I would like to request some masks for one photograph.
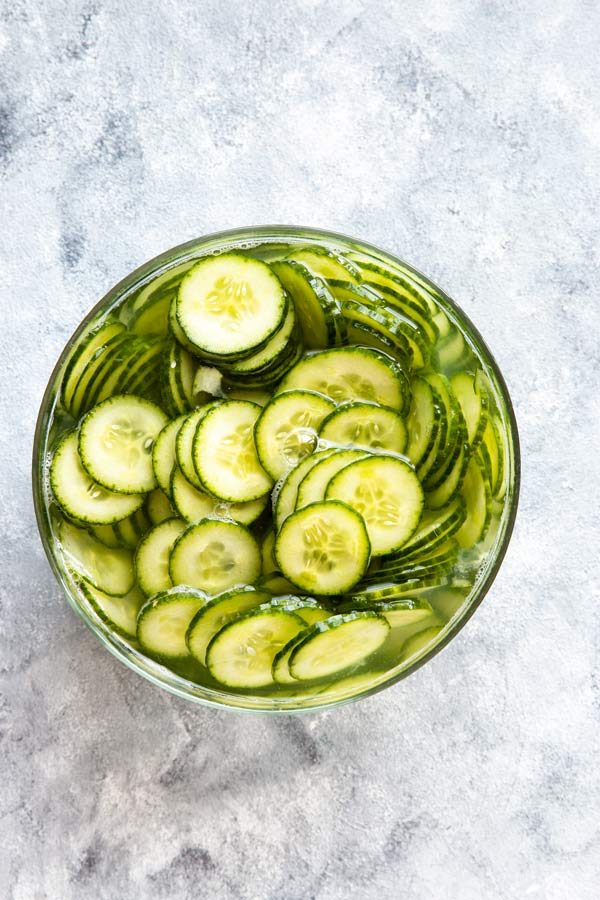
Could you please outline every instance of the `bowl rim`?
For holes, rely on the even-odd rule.
[[[52,571],[71,605],[99,641],[121,662],[155,685],[175,695],[204,706],[256,714],[308,714],[358,701],[392,686],[415,672],[432,659],[454,639],[475,613],[492,586],[506,554],[513,533],[519,501],[521,474],[520,440],[515,412],[505,379],[495,358],[478,329],[464,311],[436,282],[400,257],[369,242],[343,233],[313,227],[278,224],[247,226],[210,233],[173,246],[144,262],[109,289],[83,318],[65,345],[49,377],[40,405],[35,428],[32,457],[32,486],[34,507],[39,534]],[[439,638],[407,666],[389,677],[347,696],[312,695],[311,701],[323,696],[323,702],[305,702],[295,706],[293,697],[274,697],[221,693],[188,680],[146,657],[113,632],[95,622],[77,600],[55,556],[44,486],[44,471],[47,431],[56,402],[56,383],[68,353],[93,319],[165,269],[194,256],[194,250],[200,258],[208,245],[238,245],[245,240],[254,246],[284,237],[289,241],[311,240],[317,243],[350,246],[407,269],[432,287],[445,308],[458,323],[463,336],[467,335],[493,375],[508,425],[506,445],[510,462],[510,478],[506,492],[507,501],[497,538],[482,566],[484,576],[478,577],[464,603],[442,628]],[[266,705],[249,705],[255,699],[271,702]]]

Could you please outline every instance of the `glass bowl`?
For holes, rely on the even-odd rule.
[[[377,692],[408,676],[438,653],[460,630],[475,611],[492,585],[508,546],[517,510],[520,476],[519,440],[515,416],[504,379],[491,353],[475,326],[450,298],[428,278],[403,261],[367,243],[336,233],[301,227],[279,226],[246,227],[213,234],[174,247],[142,265],[111,289],[83,320],[63,351],[48,382],[37,421],[33,451],[33,496],[39,530],[50,565],[69,602],[100,642],[123,663],[156,685],[190,701],[214,707],[254,712],[285,713],[307,712],[353,701]],[[342,678],[334,684],[294,695],[268,696],[232,693],[207,687],[176,674],[145,656],[134,646],[108,628],[67,573],[52,530],[46,469],[64,362],[72,346],[91,325],[99,322],[131,294],[158,275],[187,260],[229,249],[246,250],[266,243],[276,245],[307,244],[365,253],[386,267],[401,266],[423,282],[434,294],[437,303],[459,329],[488,379],[500,420],[505,447],[506,490],[498,516],[497,525],[471,589],[449,613],[448,621],[433,640],[390,669]]]

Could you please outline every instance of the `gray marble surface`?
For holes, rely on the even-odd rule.
[[[0,35],[0,303],[2,517],[0,829],[0,897],[15,900],[180,900],[195,897],[253,900],[393,900],[597,899],[600,876],[600,740],[599,448],[600,116],[598,104],[600,11],[595,0],[473,0],[208,2],[3,0]],[[516,404],[524,457],[521,515],[504,566],[485,604],[452,645],[409,680],[357,705],[303,718],[247,717],[193,707],[154,688],[108,655],[66,605],[43,556],[30,503],[29,457],[37,408],[55,359],[82,316],[106,289],[134,267],[168,246],[221,227],[273,222],[319,225],[364,237],[407,258],[446,286],[480,327],[502,366]]]

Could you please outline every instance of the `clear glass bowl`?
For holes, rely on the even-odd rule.
[[[405,262],[362,241],[332,232],[285,226],[264,226],[238,229],[209,235],[172,248],[144,264],[112,288],[86,316],[64,349],[47,385],[37,421],[33,452],[33,496],[39,530],[49,562],[71,605],[103,645],[121,661],[156,685],[196,703],[253,712],[285,713],[304,712],[343,704],[370,695],[408,676],[439,652],[459,631],[479,606],[493,582],[505,554],[511,535],[517,510],[520,476],[519,440],[515,416],[504,379],[491,353],[477,330],[468,318],[440,288]],[[335,685],[304,696],[267,696],[230,693],[206,687],[177,675],[144,655],[107,627],[68,576],[53,535],[49,511],[46,466],[54,413],[60,391],[60,380],[64,361],[72,346],[93,323],[100,321],[129,295],[159,274],[186,260],[227,249],[247,249],[265,243],[286,245],[307,243],[366,253],[386,267],[402,266],[430,285],[440,306],[457,326],[489,379],[504,431],[507,487],[494,538],[485,555],[471,591],[434,640],[419,653],[388,670],[343,679]]]

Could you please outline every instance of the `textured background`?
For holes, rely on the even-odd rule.
[[[81,0],[3,0],[0,39],[0,228],[2,539],[0,896],[18,900],[177,900],[195,897],[264,900],[563,898],[597,899],[600,874],[600,613],[598,575],[600,186],[599,7],[595,0],[473,0],[236,2]],[[520,515],[505,565],[481,610],[448,649],[408,681],[354,706],[303,718],[254,718],[197,709],[152,687],[108,656],[70,610],[54,582],[39,543],[30,502],[29,457],[37,408],[54,361],[81,317],[111,284],[158,251],[202,233],[235,225],[292,222],[338,228],[397,252],[439,280],[479,325],[503,369],[516,405],[523,445],[524,479]]]

